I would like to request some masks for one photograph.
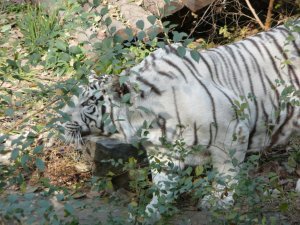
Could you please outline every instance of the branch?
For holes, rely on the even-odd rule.
[[[255,11],[255,9],[254,9],[249,1],[250,0],[246,0],[244,1],[248,4],[247,5],[255,18],[257,22],[263,30],[267,30],[266,28],[260,19]]]
[[[272,16],[272,12],[274,4],[274,0],[270,0],[269,3],[267,15],[265,24],[265,28],[266,30],[270,29],[271,25]]]
[[[6,132],[8,134],[18,127],[20,125],[31,118],[43,111],[50,106],[59,100],[59,98],[57,98],[55,99],[46,105],[44,107],[29,115],[24,118],[16,123],[15,125]]]
[[[40,109],[33,113],[27,116],[20,121],[19,121],[11,128],[5,133],[8,134],[18,127],[20,125],[26,121],[27,120],[28,120],[41,112],[42,112],[49,107],[61,99],[61,98],[58,97],[58,98],[53,99],[53,100],[44,106]],[[67,94],[77,85],[79,81],[78,81],[65,93]]]

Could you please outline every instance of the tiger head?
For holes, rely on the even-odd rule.
[[[121,97],[130,92],[129,87],[125,84],[120,85],[119,76],[107,75],[97,76],[92,74],[89,78],[89,85],[80,88],[80,95],[71,97],[72,106],[66,106],[62,111],[71,119],[63,125],[65,132],[65,138],[67,142],[74,143],[79,147],[83,144],[82,136],[85,136],[89,134],[98,134],[102,136],[108,136],[116,132],[116,127],[113,115],[114,111],[118,110]]]
[[[98,134],[107,135],[109,132],[108,128],[110,128],[109,124],[111,111],[111,102],[106,85],[109,81],[112,76],[104,75],[100,77],[90,76],[89,82],[89,86],[80,86],[80,93],[78,96],[74,95],[71,99],[72,104],[65,107],[62,111],[68,116],[70,120],[63,125],[65,132],[65,138],[67,142],[74,143],[79,147],[83,142],[82,137],[92,133]]]

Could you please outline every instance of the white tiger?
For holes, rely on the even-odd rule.
[[[214,168],[222,174],[235,176],[229,150],[236,150],[234,157],[241,163],[244,159],[247,151],[258,151],[281,144],[285,144],[292,133],[300,132],[300,109],[289,102],[282,108],[281,94],[284,89],[284,85],[278,85],[278,81],[284,81],[299,91],[300,83],[300,39],[299,34],[300,20],[295,20],[294,25],[298,31],[292,31],[283,25],[232,44],[211,49],[201,52],[199,63],[193,59],[189,49],[183,58],[178,55],[176,49],[177,45],[172,45],[156,50],[137,65],[129,70],[124,72],[119,76],[124,81],[121,85],[117,76],[107,76],[103,79],[93,81],[83,92],[79,98],[74,97],[75,107],[64,110],[71,115],[72,121],[65,124],[67,135],[77,137],[80,132],[97,132],[103,135],[109,135],[116,129],[121,138],[126,142],[131,143],[140,139],[140,133],[144,121],[151,122],[145,148],[158,159],[164,160],[163,156],[157,152],[166,152],[161,143],[161,136],[170,142],[183,138],[187,146],[191,146],[200,144],[207,147]],[[152,171],[154,182],[164,193],[168,193],[168,188],[163,181],[170,181],[176,183],[177,177],[170,178],[165,172]],[[174,164],[181,168],[187,165],[200,165],[208,156],[194,154],[181,161],[175,156],[173,160]],[[157,196],[154,196],[146,211],[159,218],[159,213],[156,209]],[[242,110],[237,106],[238,102],[247,102],[248,107]],[[129,104],[121,101],[130,96]],[[293,96],[292,99],[296,104],[299,96]],[[227,201],[233,200],[229,194]],[[289,96],[297,93],[292,91]]]

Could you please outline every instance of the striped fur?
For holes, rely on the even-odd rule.
[[[284,85],[278,85],[278,81],[285,81],[286,85],[291,85],[298,91],[300,84],[300,40],[299,33],[292,32],[284,26],[280,26],[271,30],[232,44],[200,52],[200,62],[193,60],[188,49],[186,56],[182,58],[177,54],[176,45],[167,46],[154,52],[139,64],[128,71],[124,71],[120,76],[128,76],[128,80],[121,85],[111,77],[105,82],[98,83],[99,93],[95,95],[90,91],[88,96],[83,95],[79,98],[81,103],[76,105],[76,110],[73,110],[72,118],[78,125],[78,130],[97,130],[101,133],[107,135],[115,128],[126,142],[133,142],[142,137],[139,135],[144,121],[152,122],[147,137],[151,145],[147,145],[148,150],[157,153],[157,145],[160,151],[166,151],[161,145],[161,136],[170,142],[183,138],[187,146],[191,146],[200,144],[206,146],[211,156],[214,167],[220,172],[233,175],[229,152],[232,148],[236,150],[235,157],[239,162],[243,161],[247,151],[260,151],[266,148],[286,143],[290,135],[300,131],[300,109],[288,103],[283,109],[281,95]],[[195,154],[181,162],[174,157],[175,165],[181,167],[188,165],[197,165],[202,163],[204,156]],[[154,171],[154,182],[162,189],[166,188],[161,182],[171,179],[163,172],[158,173]],[[130,104],[122,104],[121,97],[131,93]],[[243,111],[239,111],[238,102],[249,104]],[[154,197],[148,207],[154,208],[158,198]],[[295,37],[290,42],[286,41],[289,36]],[[296,20],[299,28],[300,21]],[[92,101],[91,96],[97,97]],[[93,84],[88,90],[91,91]]]

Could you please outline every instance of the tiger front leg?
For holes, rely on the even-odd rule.
[[[222,139],[226,141],[220,142],[216,142],[215,145],[210,147],[209,150],[210,150],[213,168],[217,173],[215,181],[212,185],[212,192],[208,195],[203,198],[201,202],[201,208],[205,208],[207,209],[213,206],[220,208],[226,208],[234,204],[233,193],[234,195],[234,187],[238,182],[237,176],[239,172],[239,165],[244,161],[248,145],[248,132],[240,132],[240,134],[234,142],[231,138]],[[236,127],[241,131],[243,127],[239,126]],[[247,131],[247,128],[242,130]]]
[[[146,224],[153,224],[161,219],[161,213],[158,207],[162,204],[170,204],[174,202],[178,196],[177,192],[175,191],[179,178],[177,174],[177,170],[182,170],[184,166],[183,162],[175,159],[165,154],[166,149],[160,147],[159,149],[157,146],[155,151],[158,153],[148,156],[151,167],[152,180],[158,191],[154,193],[151,201],[146,207],[146,213],[147,217]]]

